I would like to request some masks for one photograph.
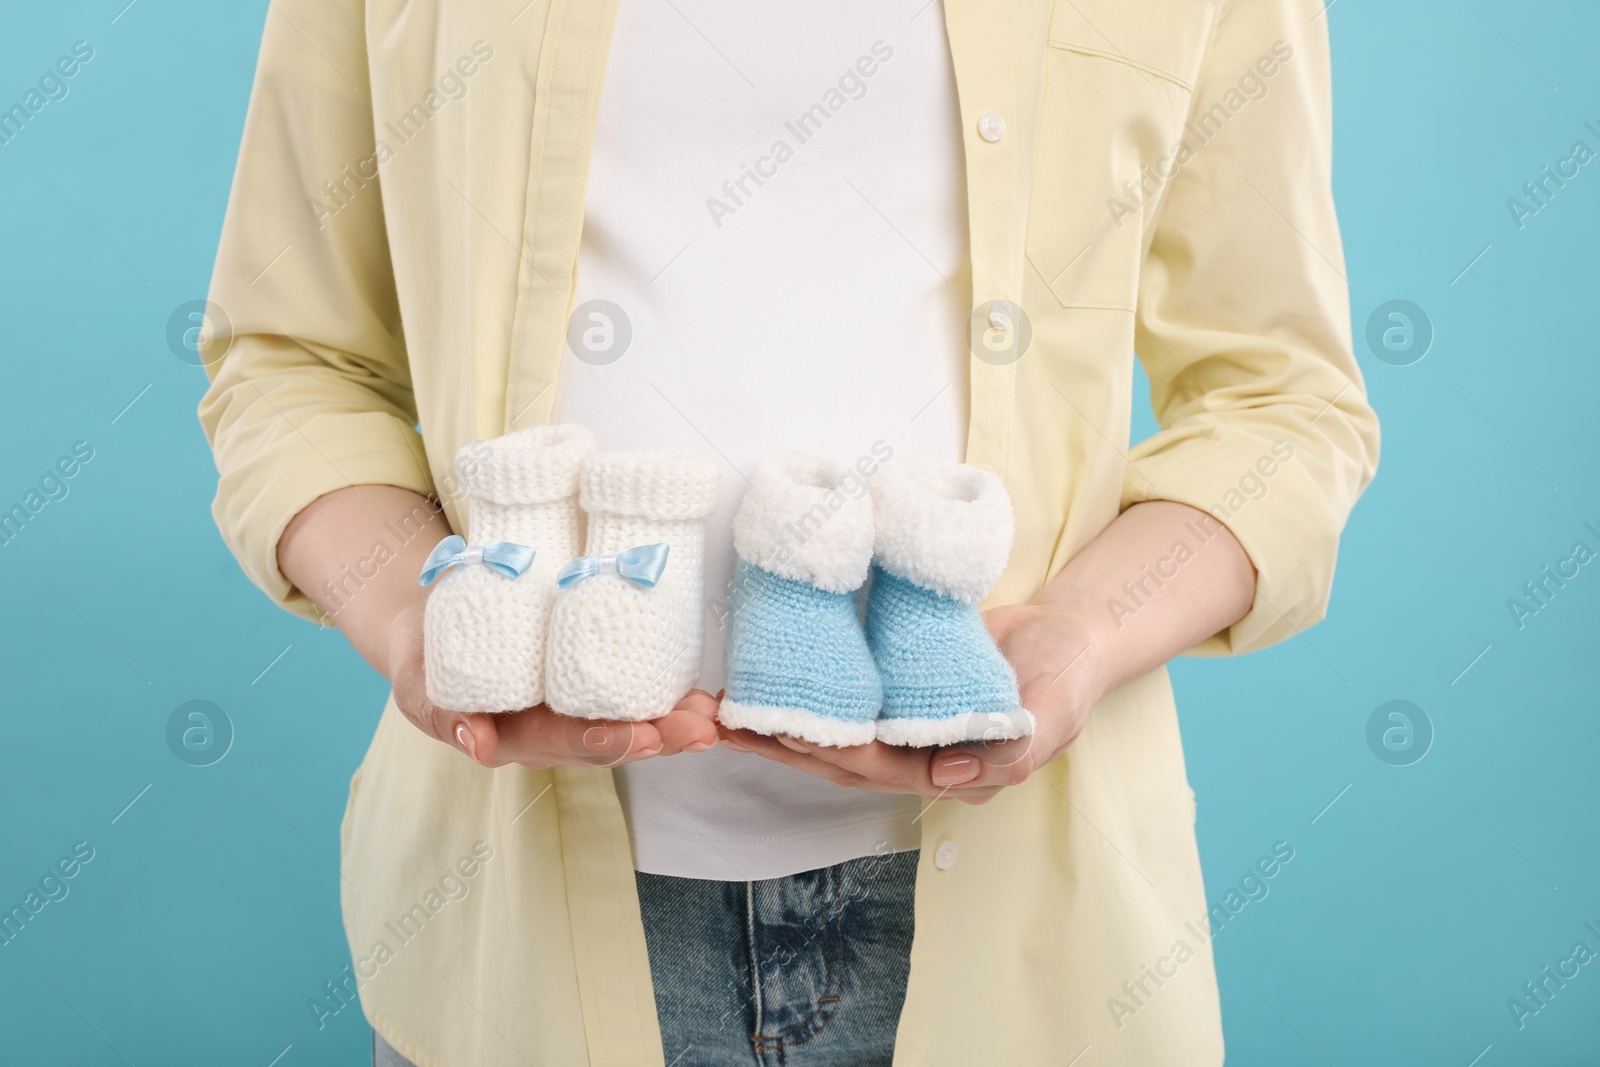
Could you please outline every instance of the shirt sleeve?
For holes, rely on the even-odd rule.
[[[379,185],[361,3],[351,0],[277,0],[270,7],[209,295],[212,323],[202,350],[212,382],[198,409],[220,476],[212,511],[222,535],[250,579],[282,605],[310,619],[316,610],[277,568],[277,544],[290,519],[319,496],[354,484],[390,484],[428,494],[433,489],[421,444],[386,237]]]
[[[1161,431],[1132,449],[1121,506],[1157,499],[1178,501],[1208,512],[1229,529],[1247,552],[1259,574],[1254,602],[1246,617],[1190,651],[1211,655],[1247,652],[1287,638],[1320,620],[1326,612],[1342,525],[1376,468],[1380,435],[1351,346],[1347,282],[1331,186],[1331,89],[1325,16],[1309,19],[1306,5],[1288,0],[1249,0],[1224,4],[1195,88],[1183,148],[1177,149],[1142,271],[1136,321],[1136,350],[1151,382],[1151,400]]]

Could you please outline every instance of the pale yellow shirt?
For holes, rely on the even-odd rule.
[[[1002,474],[1017,509],[1017,543],[993,604],[1025,600],[1128,505],[1161,497],[1213,511],[1243,543],[1260,575],[1249,615],[1194,651],[1237,654],[1292,636],[1324,614],[1343,520],[1375,469],[1379,435],[1351,350],[1346,284],[1330,184],[1330,96],[1325,21],[1315,0],[946,0],[965,151],[976,352],[971,364],[967,460]],[[460,445],[547,420],[574,287],[589,153],[615,1],[274,0],[210,294],[232,325],[211,340],[213,384],[200,409],[221,475],[214,515],[249,576],[291,610],[314,613],[276,568],[275,545],[290,517],[318,496],[353,483],[386,483],[440,494],[457,526],[462,512],[449,461]],[[985,807],[940,800],[924,815],[910,978],[896,1065],[1046,1064],[1149,1065],[1221,1063],[1221,1030],[1193,823],[1194,813],[1166,671],[1155,671],[1105,698],[1072,748]],[[353,786],[343,829],[343,907],[364,1008],[372,1023],[418,1065],[660,1065],[662,1059],[626,831],[609,771],[485,769],[417,731],[390,704]],[[1161,432],[1127,452],[1135,348],[1148,374]],[[1125,992],[1163,959],[1175,976]]]

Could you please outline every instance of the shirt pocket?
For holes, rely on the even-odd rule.
[[[1216,22],[1216,0],[1056,0],[1049,25],[1044,90],[1034,165],[1027,246],[1028,259],[1062,306],[1133,310],[1147,232],[1165,186],[1178,172],[1179,147],[1195,84]]]

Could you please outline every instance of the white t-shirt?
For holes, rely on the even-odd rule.
[[[886,449],[962,459],[966,443],[969,276],[963,160],[952,67],[940,3],[827,0],[788,7],[623,0],[617,14],[590,172],[573,323],[560,371],[553,420],[589,426],[603,448],[687,448],[718,457],[723,477],[720,503],[708,522],[706,640],[700,685],[714,693],[722,686],[724,621],[734,561],[730,526],[753,462],[767,451],[800,451],[854,460]],[[739,881],[778,877],[873,853],[917,848],[920,798],[846,788],[759,757],[718,748],[640,762],[616,771],[638,870],[683,877]]]

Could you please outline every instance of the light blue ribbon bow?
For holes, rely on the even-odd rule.
[[[446,571],[456,566],[480,564],[507,578],[517,578],[527,571],[536,556],[536,549],[512,542],[497,542],[480,546],[469,546],[460,535],[450,535],[443,539],[430,553],[419,577],[419,585],[429,586]]]
[[[649,589],[656,585],[666,565],[670,546],[664,542],[636,547],[611,555],[578,557],[563,566],[557,575],[557,588],[564,589],[584,579],[603,573],[616,573],[642,588]]]

